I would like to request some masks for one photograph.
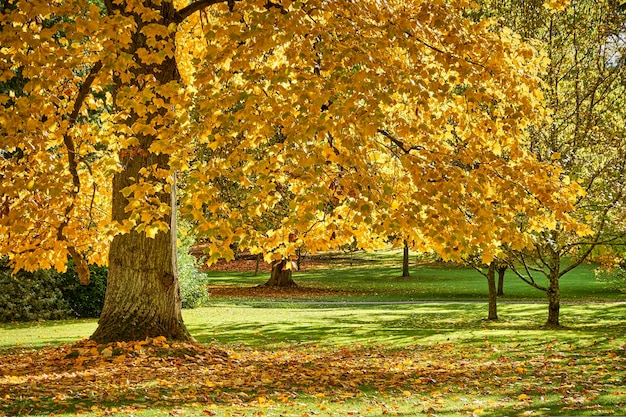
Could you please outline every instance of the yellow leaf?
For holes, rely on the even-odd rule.
[[[491,253],[487,252],[483,252],[481,259],[482,263],[488,265],[486,264],[490,264],[493,260],[494,259],[494,255]]]
[[[158,233],[159,232],[159,228],[155,226],[146,226],[145,229],[145,233],[148,238],[150,238],[154,239]]]

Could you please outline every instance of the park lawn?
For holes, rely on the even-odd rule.
[[[508,304],[500,306],[501,321],[486,322],[484,303],[432,303],[403,305],[301,306],[288,301],[281,306],[265,307],[216,302],[213,306],[184,311],[185,322],[200,345],[169,344],[161,340],[150,340],[141,345],[94,346],[86,342],[71,343],[92,333],[96,320],[0,325],[0,414],[42,416],[54,415],[85,416],[119,415],[152,416],[332,416],[434,415],[438,416],[597,415],[626,415],[626,342],[624,332],[626,305],[613,303],[563,305],[563,322],[569,326],[561,331],[541,330],[546,310],[542,304]]]
[[[294,291],[294,301],[357,302],[463,301],[485,301],[487,292],[487,282],[485,277],[472,268],[446,265],[426,264],[412,265],[409,278],[401,277],[401,253],[396,251],[382,251],[373,253],[355,253],[315,264],[300,271],[294,271],[293,278],[299,286],[309,289],[331,290],[336,293],[325,293],[321,299],[314,292],[312,296]],[[597,279],[594,264],[583,264],[561,278],[560,283],[563,303],[576,302],[626,301],[625,295]],[[265,273],[256,276],[251,272],[223,271],[208,271],[204,273],[212,294],[222,299],[220,288],[248,288],[261,285],[267,281],[269,274]],[[504,287],[505,296],[500,297],[500,302],[546,302],[546,294],[525,283],[511,271],[506,270]],[[265,296],[251,297],[246,293],[245,303],[266,302]],[[237,302],[238,298],[229,291],[229,302]],[[547,286],[547,279],[537,281]]]

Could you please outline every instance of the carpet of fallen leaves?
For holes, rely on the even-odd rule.
[[[626,345],[610,350],[599,350],[590,354],[555,341],[542,346],[494,346],[487,341],[479,346],[446,344],[412,346],[400,349],[359,345],[335,348],[309,345],[260,350],[244,346],[221,347],[191,343],[168,343],[163,337],[144,341],[101,345],[85,340],[72,345],[32,349],[6,350],[0,358],[0,415],[52,414],[87,411],[101,415],[128,414],[135,410],[162,406],[170,410],[186,406],[200,407],[206,415],[215,415],[216,407],[266,410],[258,415],[266,416],[273,406],[292,406],[305,397],[326,404],[362,398],[364,405],[379,407],[380,414],[394,414],[392,407],[375,399],[390,395],[412,400],[416,411],[434,415],[454,401],[459,415],[481,414],[467,398],[492,398],[482,407],[500,410],[548,410],[556,404],[560,410],[587,410],[606,414],[626,412]],[[611,409],[602,409],[597,398],[607,395],[616,397]]]
[[[358,292],[353,292],[330,289],[313,287],[305,287],[299,286],[280,288],[282,287],[276,287],[250,286],[246,287],[240,286],[208,286],[207,289],[211,297],[225,297],[248,298],[248,297],[274,299],[295,298],[310,298],[334,296],[349,295],[354,295]]]

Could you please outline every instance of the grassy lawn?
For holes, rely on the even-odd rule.
[[[486,299],[487,285],[486,278],[470,267],[459,267],[424,265],[413,265],[410,271],[411,277],[405,278],[401,277],[401,252],[379,252],[377,253],[358,253],[341,257],[294,273],[294,280],[300,285],[307,288],[331,289],[339,293],[335,295],[325,295],[323,301],[353,302],[358,301],[387,302],[410,301],[482,301]],[[561,278],[562,302],[626,301],[626,296],[618,291],[609,288],[606,282],[599,282],[594,274],[595,265],[583,264]],[[263,284],[270,276],[266,273],[255,277],[252,272],[209,271],[205,273],[211,286],[242,287],[250,287]],[[528,285],[508,270],[505,275],[504,292],[501,302],[538,301],[542,302],[546,300],[546,294]],[[539,283],[547,285],[547,280],[537,279]],[[248,303],[256,300],[245,297]],[[298,300],[306,301],[307,297]]]
[[[431,300],[425,303],[388,305],[320,303],[320,298],[268,300],[264,298],[215,298],[209,307],[183,311],[186,324],[200,345],[168,343],[157,339],[135,344],[96,346],[82,340],[95,329],[96,320],[81,320],[0,325],[0,415],[61,416],[216,416],[220,417],[409,416],[473,416],[626,415],[626,304],[617,302],[620,294],[604,293],[587,268],[567,277],[573,285],[563,297],[573,302],[562,305],[563,331],[541,330],[547,312],[542,296],[536,297],[508,277],[506,299],[516,302],[499,305],[500,321],[487,322],[483,277],[473,271],[432,267],[413,268],[413,278],[403,279],[380,263],[367,262],[340,270],[320,269],[294,275],[300,285],[332,286],[348,292],[331,298],[335,301],[401,300]],[[253,285],[266,279],[248,274],[211,272],[211,285]],[[449,297],[451,283],[460,292]]]

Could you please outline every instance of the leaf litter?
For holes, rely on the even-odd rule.
[[[610,350],[583,351],[557,341],[526,347],[515,344],[497,347],[487,342],[479,346],[448,343],[397,348],[363,345],[332,347],[313,345],[297,345],[258,349],[247,346],[223,346],[174,342],[159,337],[137,342],[123,342],[101,345],[87,339],[70,345],[31,349],[7,350],[0,358],[0,415],[19,415],[76,412],[93,412],[107,415],[151,408],[169,409],[172,416],[185,414],[185,407],[198,407],[207,415],[216,415],[214,409],[228,407],[249,410],[269,410],[273,408],[295,406],[305,400],[316,402],[322,411],[334,404],[350,403],[355,415],[373,409],[384,414],[397,414],[397,401],[409,402],[417,410],[426,414],[449,412],[478,416],[488,409],[516,412],[585,410],[607,414],[626,412],[626,345]],[[599,397],[611,397],[610,408],[603,407]]]

